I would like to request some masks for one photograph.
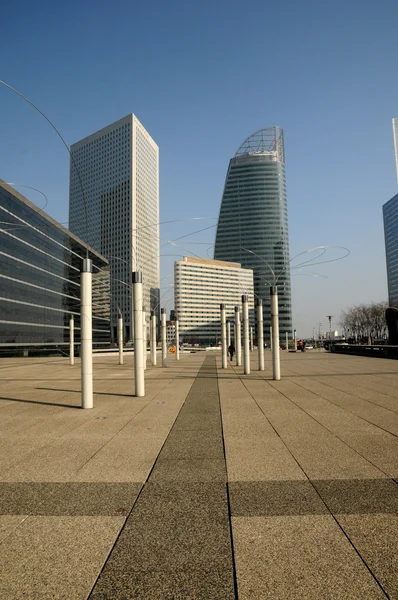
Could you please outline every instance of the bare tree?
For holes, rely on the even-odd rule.
[[[357,341],[361,341],[367,339],[371,341],[377,339],[384,339],[387,334],[387,329],[385,317],[385,311],[388,306],[388,302],[380,302],[367,305],[364,304],[353,306],[342,312],[340,319],[340,324],[343,330],[345,337],[349,338],[353,338]]]

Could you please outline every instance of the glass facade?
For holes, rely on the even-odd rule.
[[[70,230],[109,260],[111,271],[111,330],[113,342],[117,340],[117,318],[119,309],[123,314],[125,331],[123,336],[127,341],[131,339],[133,319],[131,275],[133,271],[142,271],[144,303],[149,314],[150,309],[159,311],[160,283],[159,232],[159,152],[158,147],[134,114],[128,116],[87,137],[71,146],[69,223]],[[85,204],[82,195],[82,185],[85,192],[87,206],[88,232],[86,226]]]
[[[390,307],[398,307],[398,193],[386,203],[383,206],[383,214],[387,273],[389,304]]]
[[[220,211],[216,236],[214,258],[218,260],[227,260],[241,263],[242,267],[252,269],[254,273],[254,290],[255,296],[263,299],[264,323],[264,338],[269,340],[270,322],[270,286],[274,284],[274,273],[277,280],[279,299],[279,322],[281,338],[292,331],[291,296],[287,205],[286,192],[284,154],[283,131],[277,127],[271,127],[259,131],[247,138],[230,162],[226,178]]]
[[[69,319],[73,314],[75,323],[75,345],[80,346],[80,272],[82,260],[86,255],[86,247],[83,243],[12,188],[0,180],[0,348],[3,352],[7,349],[37,346],[43,348],[65,347],[69,345]],[[110,302],[109,269],[107,261],[91,249],[88,256],[93,260],[93,346],[110,345]]]

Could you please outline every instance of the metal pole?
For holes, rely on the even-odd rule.
[[[175,333],[176,353],[176,360],[178,361],[180,358],[179,336],[179,321],[177,317],[175,320]]]
[[[227,339],[227,349],[230,347],[231,343],[231,325],[229,320],[228,319],[226,323]]]
[[[162,357],[162,367],[167,367],[167,348],[166,327],[166,309],[162,307],[161,312],[161,335]]]
[[[122,314],[120,311],[118,314],[118,336],[119,356],[119,365],[123,365],[123,319]]]
[[[70,317],[69,323],[70,331],[70,365],[74,365],[74,318],[72,314]]]
[[[258,357],[258,367],[260,371],[264,371],[264,343],[263,320],[263,302],[261,298],[257,298],[257,335]]]
[[[143,329],[143,350],[144,366],[144,370],[148,369],[147,368],[147,333],[146,314],[146,310],[144,305],[142,308]]]
[[[244,370],[244,374],[250,374],[250,362],[249,333],[249,322],[248,299],[248,295],[242,295],[242,302],[243,324],[243,348]]]
[[[273,375],[273,380],[280,380],[280,359],[279,336],[279,326],[278,303],[278,294],[276,285],[270,288],[271,300],[271,311],[272,333],[272,353]]]
[[[237,366],[241,366],[241,331],[240,314],[240,310],[238,306],[235,306],[235,340],[236,360],[236,364]]]
[[[287,330],[286,333],[286,351],[289,351],[289,336]]]
[[[272,324],[270,327],[270,348],[272,352],[273,343],[272,338]]]
[[[156,366],[157,362],[156,357],[156,328],[157,326],[156,321],[157,321],[156,314],[154,310],[152,310],[151,313],[151,327],[150,338],[151,358],[151,362],[153,366]]]
[[[133,295],[134,321],[134,361],[135,383],[135,396],[141,397],[145,396],[145,383],[144,368],[143,345],[143,325],[142,302],[143,298],[142,285],[142,273],[138,271],[132,273]]]
[[[81,404],[82,408],[87,409],[93,408],[93,373],[92,350],[92,259],[83,259],[82,269],[80,277],[81,291]]]
[[[227,368],[227,336],[226,323],[225,304],[220,304],[221,320],[221,332],[222,354],[222,368],[225,369]]]
[[[294,329],[294,350],[296,353],[297,349],[297,342],[296,329]]]
[[[254,347],[253,342],[253,328],[254,327],[250,326],[250,351],[253,351]]]

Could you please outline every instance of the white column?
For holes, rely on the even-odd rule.
[[[293,336],[294,346],[294,350],[297,351],[297,340],[296,331],[294,328]]]
[[[220,304],[221,322],[221,332],[222,354],[222,368],[225,369],[227,368],[227,338],[226,321],[225,304]]]
[[[133,293],[134,326],[134,362],[135,384],[135,396],[140,397],[145,396],[145,383],[144,368],[143,345],[143,326],[142,303],[143,299],[142,282],[142,273],[138,271],[132,273]]]
[[[143,329],[143,348],[144,366],[144,370],[146,370],[147,366],[147,330],[146,315],[146,311],[145,306],[142,307]]]
[[[235,333],[234,331],[235,339],[236,361],[236,366],[241,366],[241,330],[240,315],[240,311],[239,306],[235,306]]]
[[[155,311],[151,311],[151,323],[150,338],[151,358],[151,362],[153,366],[156,366],[157,362],[156,351],[156,346],[157,338],[156,340],[157,319]]]
[[[264,344],[263,321],[263,302],[261,298],[257,298],[257,335],[258,357],[258,367],[260,371],[264,371]]]
[[[231,324],[229,320],[228,319],[226,323],[227,341],[227,351],[230,346],[231,344]]]
[[[272,352],[273,343],[272,338],[272,324],[270,327],[270,348]]]
[[[118,336],[119,358],[119,365],[123,365],[124,360],[123,353],[123,317],[121,312],[119,312],[118,315]]]
[[[253,328],[254,327],[250,326],[250,351],[253,351],[254,347],[253,340]]]
[[[74,365],[74,318],[72,314],[70,317],[69,323],[70,333],[70,365]]]
[[[276,286],[272,286],[270,289],[271,299],[271,311],[272,333],[272,354],[273,376],[273,380],[280,380],[280,359],[279,336],[279,325],[278,302],[278,295]]]
[[[249,346],[250,342],[249,325],[248,295],[242,295],[242,304],[243,326],[243,350],[244,370],[244,374],[250,374],[250,350]]]
[[[166,326],[166,310],[165,308],[161,308],[161,335],[162,357],[162,367],[167,367],[167,349]]]
[[[286,334],[286,351],[289,351],[289,336],[287,331]]]
[[[93,372],[92,349],[92,259],[83,259],[82,271],[80,276],[81,294],[81,404],[82,408],[87,409],[93,408]]]
[[[179,336],[179,321],[177,317],[175,320],[175,334],[176,354],[176,360],[178,361],[180,358]]]

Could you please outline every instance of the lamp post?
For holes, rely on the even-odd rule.
[[[167,348],[166,325],[166,308],[161,308],[161,338],[162,360],[162,366],[163,368],[167,367]]]
[[[235,309],[235,329],[234,333],[235,337],[236,359],[236,366],[241,366],[241,332],[240,311],[239,306],[235,306],[234,311]]]
[[[119,356],[119,365],[123,365],[123,317],[121,312],[119,310],[118,317],[118,336]]]
[[[176,353],[176,360],[178,361],[180,358],[179,336],[179,324],[178,315],[175,319],[175,333]]]
[[[70,365],[74,365],[74,318],[72,314],[70,317],[69,323],[70,335]]]
[[[271,311],[272,333],[272,354],[273,376],[273,380],[280,380],[280,359],[279,336],[279,326],[278,303],[278,295],[276,286],[272,286],[270,289],[271,299]]]
[[[242,295],[242,305],[243,327],[243,350],[244,370],[244,374],[250,374],[250,354],[249,323],[248,300],[248,295]]]
[[[141,397],[145,396],[145,383],[144,368],[143,345],[143,336],[142,301],[143,297],[142,284],[142,273],[138,271],[132,273],[133,297],[134,323],[134,361],[135,383],[135,394],[137,397]]]
[[[227,340],[226,319],[225,304],[220,304],[221,329],[222,356],[222,368],[225,369],[227,368]]]
[[[157,319],[155,310],[151,310],[151,325],[150,338],[151,358],[151,362],[153,366],[156,366],[157,362],[156,357],[156,341]]]
[[[82,408],[87,409],[93,408],[93,372],[92,349],[92,260],[88,258],[82,260],[82,268],[80,276],[81,294],[81,404]]]
[[[258,365],[259,371],[264,371],[264,343],[263,320],[263,302],[261,298],[257,298],[256,302],[257,318],[257,335],[258,357]]]

